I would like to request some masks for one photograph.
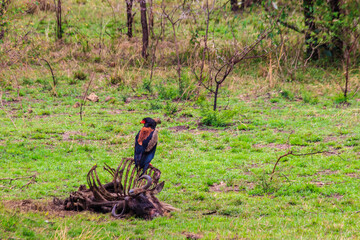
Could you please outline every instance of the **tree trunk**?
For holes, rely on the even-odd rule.
[[[133,24],[133,17],[134,17],[132,13],[133,0],[126,0],[127,17],[127,26],[128,30],[127,35],[129,38],[132,38],[133,34],[132,28]]]
[[[216,88],[214,94],[214,99],[213,110],[216,111],[217,107],[217,103],[218,93],[220,85],[220,83],[216,82]]]
[[[142,33],[143,33],[142,40],[143,44],[142,51],[142,57],[146,59],[148,54],[147,55],[147,50],[149,42],[149,34],[147,21],[146,10],[146,0],[140,0],[141,17]]]
[[[343,51],[343,42],[339,37],[341,34],[342,36],[342,29],[340,28],[334,31],[335,34],[334,35],[332,38],[331,42],[331,46],[329,46],[329,50],[330,50],[332,54],[334,59],[338,59],[343,57],[344,56]],[[337,19],[339,19],[340,11],[340,0],[329,0],[329,5],[332,12],[332,16],[333,22]]]
[[[239,9],[243,11],[244,9],[249,7],[253,4],[255,4],[260,2],[262,1],[256,0],[242,0],[241,3],[242,1],[240,8],[238,7]],[[231,2],[235,2],[236,1],[237,3],[237,0],[233,1],[235,0],[231,0]]]
[[[57,27],[57,39],[62,39],[63,32],[62,25],[62,11],[61,0],[58,0],[56,8]]]
[[[238,1],[236,0],[230,0],[231,6],[231,11],[236,12],[240,10],[238,3]]]
[[[315,31],[314,12],[314,4],[313,0],[303,0],[304,11],[305,27],[306,25],[307,29],[305,32],[305,43],[307,47],[306,48],[306,58],[310,58],[314,60],[318,60],[318,55],[313,53],[314,49],[315,45],[316,47],[317,38],[311,36],[311,33]]]

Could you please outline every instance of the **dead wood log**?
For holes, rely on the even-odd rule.
[[[96,170],[98,165],[94,165],[87,174],[87,181],[89,188],[82,184],[77,191],[71,193],[69,197],[64,200],[54,199],[54,203],[58,205],[62,205],[65,210],[78,211],[82,211],[86,210],[96,212],[106,213],[111,212],[114,217],[118,218],[122,218],[133,215],[147,219],[151,219],[157,216],[161,216],[168,212],[177,210],[170,205],[160,202],[156,195],[164,188],[164,182],[159,183],[161,171],[151,165],[144,174],[140,177],[142,170],[136,168],[132,158],[124,158],[120,163],[116,170],[105,164],[104,170],[110,174],[113,180],[107,184],[102,184]]]

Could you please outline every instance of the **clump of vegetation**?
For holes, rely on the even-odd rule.
[[[113,85],[118,85],[123,83],[121,82],[123,82],[121,77],[118,75],[114,75],[110,77],[110,83]]]
[[[231,121],[234,115],[235,115],[235,111],[229,110],[216,111],[209,109],[202,109],[201,114],[202,120],[201,118],[201,123],[207,126],[220,127],[224,127],[232,125],[232,123]]]
[[[86,80],[88,76],[83,71],[79,70],[75,71],[73,74],[73,78],[76,80],[82,80],[80,81]]]

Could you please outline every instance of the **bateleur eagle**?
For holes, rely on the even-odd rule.
[[[136,136],[135,141],[135,150],[134,154],[135,166],[144,170],[140,176],[144,174],[148,167],[151,161],[154,157],[157,145],[158,137],[158,132],[159,131],[155,130],[157,122],[151,118],[145,118],[141,121],[144,125],[141,129]]]

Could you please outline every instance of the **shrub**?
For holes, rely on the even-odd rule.
[[[201,117],[202,115],[201,123],[207,126],[222,127],[224,127],[230,125],[230,122],[234,115],[235,115],[235,111],[231,110],[224,110],[220,112],[219,111],[215,111],[204,108],[202,108],[201,111]]]

